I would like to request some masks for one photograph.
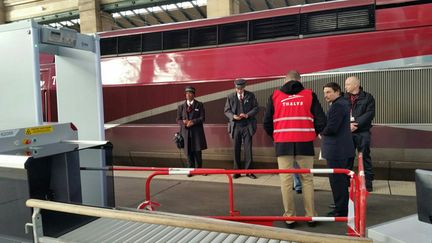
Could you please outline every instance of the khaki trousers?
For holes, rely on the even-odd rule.
[[[284,208],[284,216],[296,216],[295,204],[293,194],[293,174],[288,174],[284,173],[280,175],[282,196]],[[310,216],[312,217],[317,215],[315,211],[314,204],[314,195],[313,174],[299,174],[303,189],[303,200],[306,216]],[[309,169],[313,168],[313,156],[297,156],[289,155],[285,156],[281,156],[277,157],[279,169],[294,169],[294,161],[298,161],[297,162],[300,168],[304,168]],[[294,221],[285,221],[288,223],[292,223]]]

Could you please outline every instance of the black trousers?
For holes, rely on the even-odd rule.
[[[329,179],[335,205],[334,211],[336,216],[347,216],[348,212],[348,206],[349,194],[348,190],[349,184],[349,179],[347,175],[343,174],[329,174]],[[346,169],[348,166],[348,159],[344,160],[327,160],[327,166],[330,168],[339,168]]]
[[[233,139],[234,143],[234,169],[249,169],[251,166],[253,160],[252,155],[252,135],[251,135],[247,126],[235,126],[234,131],[234,135]],[[241,149],[242,141],[244,144],[244,166],[241,160]]]
[[[188,165],[187,163],[188,168],[202,168],[202,151],[189,151],[188,154]]]
[[[363,159],[365,175],[366,182],[366,186],[372,185],[372,181],[374,180],[374,175],[372,166],[372,162],[370,154],[371,133],[369,131],[365,131],[367,132],[352,133],[354,145],[357,151],[363,153]],[[348,169],[353,170],[354,158],[350,158],[349,163]]]
[[[191,150],[192,146],[191,142],[192,140],[192,138],[190,134],[189,135],[188,144],[188,148],[187,155],[188,159],[187,164],[188,168],[202,168],[202,150],[196,151]]]

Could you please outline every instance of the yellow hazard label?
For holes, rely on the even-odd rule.
[[[42,126],[38,127],[28,128],[25,130],[25,134],[28,135],[35,135],[39,134],[50,133],[54,131],[53,126]]]

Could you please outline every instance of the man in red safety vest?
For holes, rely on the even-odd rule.
[[[293,70],[288,72],[283,86],[269,97],[264,118],[264,128],[268,135],[272,137],[274,142],[278,165],[279,169],[293,169],[295,160],[301,168],[313,169],[314,153],[314,148],[313,141],[326,125],[326,118],[321,105],[315,93],[309,89],[305,89],[300,81],[300,74]],[[293,194],[292,192],[293,184],[293,174],[280,174],[282,195],[284,207],[284,216],[296,216]],[[311,217],[316,216],[314,204],[314,197],[313,174],[301,174],[300,177],[303,187],[303,198],[306,215]],[[292,221],[287,221],[287,226],[292,229],[296,223]],[[315,222],[307,222],[310,227],[315,226]]]

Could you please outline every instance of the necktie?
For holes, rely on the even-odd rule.
[[[188,105],[187,110],[187,111],[189,114],[192,110],[192,105]]]
[[[242,93],[241,95],[240,93],[240,101],[243,103],[244,98]]]

